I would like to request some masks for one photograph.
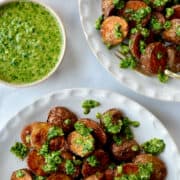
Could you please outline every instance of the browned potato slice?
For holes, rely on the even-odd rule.
[[[128,33],[128,24],[124,18],[116,16],[110,16],[104,20],[101,26],[101,30],[100,30],[102,38],[104,43],[111,46],[116,45],[123,41],[126,37]],[[118,31],[121,33],[118,37],[116,34],[116,28],[120,30]]]
[[[31,171],[27,169],[21,169],[17,170],[12,173],[11,180],[33,180],[33,177]]]
[[[37,123],[38,125],[38,122],[35,122],[30,124],[26,126],[25,126],[21,132],[21,139],[24,144],[28,147],[31,147],[31,135],[33,128]]]
[[[65,174],[57,173],[53,173],[55,174],[51,174],[47,179],[48,180],[71,180],[73,179]]]
[[[177,28],[180,27],[180,19],[174,19],[170,21],[171,23],[171,27],[168,29],[164,31],[163,31],[162,35],[163,39],[165,39],[167,41],[174,43],[178,45],[180,44],[180,36],[178,36],[176,32],[177,32]]]
[[[96,172],[105,170],[109,164],[110,160],[108,155],[104,150],[98,149],[100,150],[96,150],[92,155],[96,158],[98,164],[95,166],[94,167],[90,165],[90,164],[87,160],[86,158],[86,160],[83,164],[81,174],[82,172],[83,177],[87,177],[96,173]]]
[[[171,19],[180,19],[180,4],[178,4],[174,6],[171,7],[174,9],[174,13],[173,14],[170,18]]]
[[[50,140],[49,145],[49,147],[51,151],[62,150],[67,150],[68,149],[68,145],[64,137],[62,136],[58,137],[56,137]]]
[[[81,119],[77,122],[81,122],[87,127],[93,129],[93,133],[92,131],[93,136],[95,136],[96,140],[97,138],[99,142],[104,145],[105,143],[106,145],[107,138],[106,134],[103,129],[100,125],[100,124],[92,120],[85,118],[87,119]]]
[[[151,177],[151,180],[161,180],[165,179],[165,178],[167,174],[167,170],[165,165],[163,161],[161,161],[158,157],[148,154],[143,154],[136,156],[136,158],[134,160],[135,165],[136,164],[141,163],[152,163],[153,165],[154,172],[153,173]]]
[[[168,67],[171,71],[176,72],[174,73],[180,72],[180,51],[175,48],[177,47],[170,45],[172,46],[168,46],[167,48],[168,56]]]
[[[163,28],[163,26],[166,20],[165,19],[164,15],[162,13],[158,12],[153,12],[152,15],[153,18],[157,20],[158,24],[159,22]],[[161,29],[159,30],[151,28],[153,29],[151,30],[155,33],[160,33],[161,31]]]
[[[114,8],[113,0],[102,0],[102,10],[104,17],[108,17],[110,14],[111,16],[111,14],[113,11],[115,7]]]
[[[148,75],[152,75],[157,74],[160,72],[163,72],[165,70],[167,63],[167,50],[165,46],[162,43],[158,42],[153,42],[155,43],[150,43],[146,48],[144,53],[141,55],[140,62],[140,67],[142,72]]]
[[[78,133],[79,132],[74,131],[72,132],[68,135],[68,139],[67,139],[70,150],[75,154],[81,157],[84,157],[89,155],[94,149],[94,145],[95,141],[92,135],[90,134],[86,136],[83,136]]]
[[[115,172],[115,170],[113,169],[109,169],[105,170],[105,171],[104,175],[106,180],[114,180]]]
[[[56,125],[63,129],[64,132],[67,133],[73,130],[74,128],[74,124],[77,120],[77,116],[75,114],[65,107],[55,107],[51,109],[48,116],[47,122],[52,123],[50,124]]]
[[[46,176],[47,174],[43,171],[43,167],[45,164],[45,160],[43,156],[39,155],[37,151],[35,150],[31,151],[28,155],[27,160],[27,164],[28,166],[34,174],[41,176]]]
[[[138,144],[135,140],[123,140],[122,144],[118,145],[114,143],[113,145],[112,143],[112,153],[115,158],[116,159],[120,161],[129,161],[133,159],[138,153],[139,155],[140,148]]]
[[[148,7],[148,6],[145,2],[137,0],[131,0],[126,3],[122,13],[122,15],[128,19],[129,19],[130,15],[131,17],[131,12],[127,12],[130,10],[132,10],[136,12],[137,11],[140,9]],[[150,18],[151,15],[149,13],[141,22],[141,23],[144,27],[148,22]],[[137,22],[131,21],[130,22],[131,26],[134,26],[136,23]]]
[[[100,172],[97,172],[97,173],[85,178],[84,180],[104,180],[104,174]]]
[[[47,137],[49,129],[53,126],[49,124],[44,122],[42,122],[34,124],[33,129],[31,135],[31,141],[32,147],[38,150],[42,147],[42,145],[46,143],[47,139]]]

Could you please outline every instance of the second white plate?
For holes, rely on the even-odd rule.
[[[176,80],[174,79],[170,80],[167,84],[163,84],[159,82],[157,78],[148,77],[141,74],[132,70],[120,69],[119,64],[120,60],[113,55],[113,53],[106,48],[101,39],[99,32],[95,28],[95,22],[98,17],[102,14],[101,9],[101,0],[79,0],[79,7],[80,17],[84,33],[88,43],[90,47],[94,54],[105,69],[113,75],[113,77],[117,79],[121,84],[135,91],[136,92],[149,97],[162,100],[173,101],[180,101],[180,80]]]

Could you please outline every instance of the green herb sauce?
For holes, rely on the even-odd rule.
[[[57,21],[53,15],[45,8],[39,4],[26,1],[21,1],[17,2],[11,2],[4,5],[0,7],[0,16],[1,14],[0,23],[0,79],[4,81],[16,84],[21,84],[30,83],[42,79],[46,75],[54,68],[58,61],[59,55],[62,49],[63,37]]]
[[[16,170],[16,176],[17,178],[21,178],[25,176],[25,174],[22,170],[18,170],[17,172]]]
[[[95,167],[99,165],[99,161],[97,160],[96,156],[92,155],[88,157],[87,160],[87,161],[90,166]]]

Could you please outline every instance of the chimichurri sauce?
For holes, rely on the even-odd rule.
[[[33,3],[28,1],[20,1],[18,2],[14,2],[8,3],[0,7],[0,79],[12,83],[19,84],[30,83],[39,80],[50,72],[57,62],[62,48],[63,38],[57,21],[53,15],[45,8],[37,3]]]

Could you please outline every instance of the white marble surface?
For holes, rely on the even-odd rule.
[[[4,86],[0,85],[0,129],[2,129],[6,122],[18,111],[40,97],[48,93],[62,89],[66,88],[83,87],[95,88],[112,90],[122,94],[129,97],[138,102],[147,108],[157,116],[163,123],[168,129],[180,149],[180,143],[179,139],[180,133],[180,103],[167,102],[159,101],[142,96],[135,93],[124,87],[111,77],[111,75],[106,72],[93,55],[88,46],[83,33],[82,30],[79,18],[78,5],[77,0],[41,0],[44,2],[48,3],[61,17],[64,23],[67,35],[67,47],[64,59],[61,65],[58,69],[54,75],[44,82],[36,86],[28,88],[17,89]]]

